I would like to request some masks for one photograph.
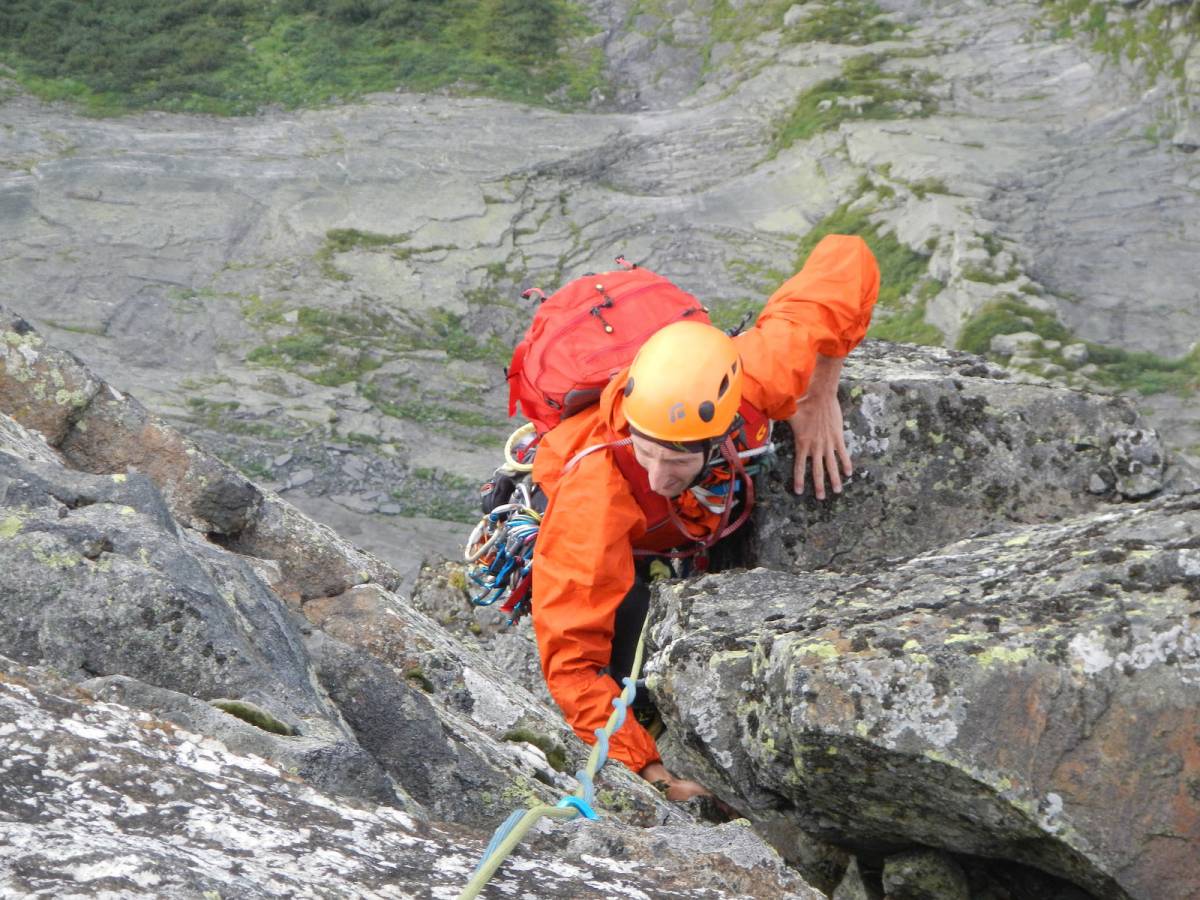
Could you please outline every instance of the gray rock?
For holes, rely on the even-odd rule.
[[[651,693],[669,721],[684,728],[688,770],[752,818],[777,821],[846,846],[918,844],[958,854],[985,855],[1049,872],[1102,899],[1184,900],[1200,878],[1200,824],[1186,811],[1199,763],[1191,748],[1200,654],[1196,617],[1200,492],[964,540],[882,570],[850,575],[820,573],[798,576],[759,570],[665,588],[654,610]]]
[[[1087,346],[1082,343],[1074,343],[1066,346],[1062,349],[1062,355],[1065,361],[1073,367],[1079,367],[1085,365],[1089,359],[1089,352]]]
[[[842,880],[831,895],[831,900],[882,900],[882,893],[864,880],[858,864],[857,858],[852,858],[849,866]]]
[[[1043,344],[1040,336],[1033,332],[1017,332],[996,335],[991,339],[990,348],[993,353],[1004,356],[1012,356],[1020,352],[1038,348]]]
[[[966,874],[956,862],[944,853],[918,850],[889,856],[885,862],[882,874],[882,883],[889,900],[973,900]]]
[[[454,896],[466,887],[487,843],[487,833],[430,822],[394,807],[358,803],[324,794],[260,758],[232,752],[222,744],[144,717],[117,703],[98,702],[45,671],[27,668],[0,657],[0,802],[5,812],[0,834],[6,864],[0,870],[0,892],[10,897],[31,893],[193,897],[355,896],[364,898]],[[559,839],[541,850],[537,836],[492,877],[488,893],[518,896],[713,898],[722,885],[744,887],[720,892],[725,897],[819,898],[754,842],[746,828],[735,838],[727,831],[694,852],[705,836],[697,826],[655,829],[645,835],[616,822],[578,822],[559,827],[563,832],[604,833],[615,852],[603,853],[594,838],[577,851]]]
[[[844,377],[843,412],[847,444],[856,472],[840,494],[818,502],[809,487],[803,497],[793,496],[791,432],[777,425],[778,460],[761,487],[745,562],[796,571],[830,568],[853,571],[866,567],[889,567],[890,561],[941,547],[965,535],[1058,518],[1095,509],[1098,495],[1113,501],[1144,498],[1164,489],[1170,468],[1160,439],[1140,425],[1136,411],[1126,401],[1057,387],[1018,383],[998,377],[1002,371],[970,355],[867,341],[847,362]]]
[[[426,815],[421,807],[389,778],[377,761],[352,738],[325,739],[303,735],[282,736],[189,695],[152,686],[124,675],[112,675],[80,682],[80,687],[94,695],[97,700],[151,713],[159,720],[176,725],[193,733],[217,740],[234,754],[264,757],[323,792],[396,806],[419,815]]]
[[[305,468],[293,473],[288,480],[288,488],[300,487],[308,484],[313,481],[315,474],[313,470],[309,468]]]

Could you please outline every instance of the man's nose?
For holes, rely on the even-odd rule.
[[[651,490],[658,491],[666,489],[672,485],[673,481],[672,477],[664,466],[659,463],[652,461],[647,468],[648,479],[650,484]]]

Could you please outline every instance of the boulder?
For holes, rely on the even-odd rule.
[[[968,353],[867,341],[847,360],[841,393],[847,445],[856,470],[841,494],[817,502],[808,487],[803,498],[792,495],[793,446],[787,425],[776,425],[777,460],[762,488],[743,560],[749,564],[790,571],[879,569],[969,535],[1060,518],[1197,484],[1193,468],[1170,462],[1158,434],[1144,425],[1128,400],[1014,379],[1011,374]]]
[[[455,897],[466,886],[487,842],[487,833],[428,821],[403,810],[324,794],[278,766],[114,702],[101,701],[51,673],[0,657],[0,895],[211,897],[353,896],[366,898]],[[821,895],[807,887],[744,827],[686,825],[639,830],[615,821],[578,821],[561,826],[549,844],[534,835],[492,878],[487,895],[528,896],[696,898],[729,897],[818,900]]]
[[[1105,900],[1185,900],[1200,881],[1200,823],[1194,795],[1200,780],[1200,726],[1195,715],[1200,689],[1200,495],[1193,492],[967,539],[888,567],[852,574],[755,571],[715,576],[662,589],[652,615],[651,693],[669,722],[682,731],[687,770],[752,819],[783,823],[820,838],[876,854],[923,846],[965,856],[998,859],[1052,875]]]

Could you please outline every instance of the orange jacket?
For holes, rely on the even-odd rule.
[[[564,474],[564,467],[579,450],[629,435],[621,404],[625,373],[614,376],[597,406],[564,420],[540,440],[532,476],[549,498],[534,552],[532,618],[547,686],[575,732],[588,743],[595,743],[595,730],[605,726],[621,687],[601,669],[609,665],[615,613],[635,580],[633,549],[645,533],[647,520],[610,451],[593,452]],[[800,272],[784,283],[767,302],[754,327],[736,337],[744,369],[743,398],[772,419],[788,419],[807,390],[817,356],[845,357],[864,337],[879,287],[879,269],[865,242],[859,237],[831,235],[819,242]],[[637,771],[660,759],[653,739],[630,715],[610,743],[610,755]],[[687,491],[673,503],[682,504],[681,515],[692,522],[707,517],[712,528],[718,517],[699,506]]]

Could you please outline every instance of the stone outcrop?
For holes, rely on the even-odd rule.
[[[29,328],[15,322],[0,358],[0,398],[23,420],[47,430],[40,434],[0,410],[0,740],[4,745],[0,798],[0,885],[4,891],[51,890],[82,880],[95,890],[197,895],[209,890],[269,896],[324,881],[301,856],[340,860],[330,893],[392,894],[464,886],[489,834],[516,806],[554,802],[575,790],[589,751],[553,711],[386,586],[397,581],[391,568],[347,544],[270,492],[257,489],[86,370],[77,360],[46,348]],[[609,820],[596,836],[532,836],[528,854],[498,877],[498,890],[553,885],[574,896],[610,896],[638,884],[677,896],[748,896],[817,896],[749,829],[734,826],[715,837],[625,769],[612,764],[597,781],[597,803]],[[194,512],[206,486],[223,479],[254,498],[236,535],[212,529],[212,518]],[[72,406],[40,390],[57,377],[95,386],[92,399]],[[167,459],[140,471],[139,441],[149,433]],[[293,873],[268,891],[258,884],[275,865]],[[185,851],[174,837],[181,815],[189,823]],[[685,849],[702,845],[710,849],[685,859]],[[257,863],[239,861],[252,845]],[[418,881],[436,868],[440,882]],[[547,867],[555,874],[521,874]]]
[[[395,806],[362,803],[322,792],[261,757],[233,751],[223,743],[92,694],[47,672],[0,657],[0,811],[0,892],[12,897],[31,893],[109,895],[128,897],[454,897],[467,885],[483,846],[478,833],[454,824],[432,822]],[[528,848],[493,877],[490,893],[518,896],[697,898],[819,899],[743,826],[677,825],[642,830],[618,824],[579,821],[551,847]]]
[[[937,548],[966,535],[1054,519],[1126,501],[1153,497],[1165,489],[1200,485],[1188,466],[1168,468],[1168,453],[1157,433],[1147,427],[1128,400],[1068,390],[1035,379],[1025,381],[970,354],[867,341],[848,361],[843,380],[843,410],[848,446],[857,471],[836,502],[789,496],[794,468],[790,432],[784,424],[775,426],[780,458],[769,474],[767,496],[757,509],[748,559],[766,567],[799,571],[826,568],[854,571]]]
[[[1185,900],[1200,881],[1200,827],[1195,796],[1200,780],[1200,736],[1194,710],[1200,694],[1200,494],[1194,492],[964,540],[867,573],[790,575],[761,569],[662,589],[653,627],[652,692],[670,720],[686,729],[679,741],[693,773],[750,817],[787,822],[800,831],[853,848],[873,862],[917,846],[1024,864],[1106,899]]]

